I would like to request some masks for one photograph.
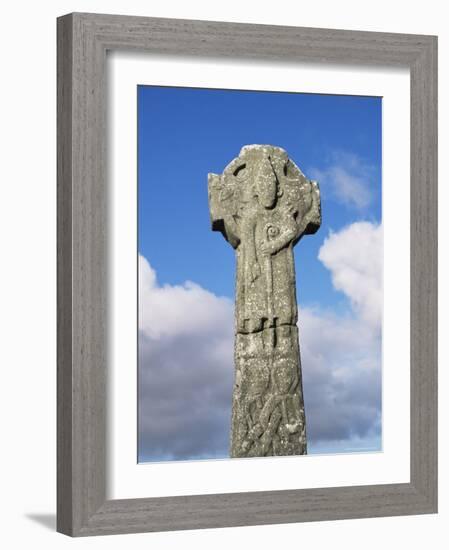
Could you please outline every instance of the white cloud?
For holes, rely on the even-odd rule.
[[[331,233],[319,250],[319,258],[330,272],[334,287],[345,294],[350,300],[354,314],[345,317],[332,312],[305,308],[300,313],[299,323],[308,429],[311,436],[315,439],[316,449],[332,447],[331,440],[340,448],[371,447],[381,431],[381,329],[383,292],[382,288],[383,246],[382,226],[366,222],[356,222],[336,233]]]
[[[139,418],[141,458],[149,459],[179,459],[227,456],[229,441],[233,372],[234,313],[232,300],[218,296],[191,282],[176,286],[158,286],[156,274],[147,261],[141,257],[139,263]],[[382,237],[381,228],[369,223],[356,223],[328,237],[320,250],[320,260],[330,270],[334,286],[348,296],[353,307],[353,314],[340,315],[322,309],[300,308],[299,326],[309,451],[336,446],[341,448],[372,446],[380,434],[381,402],[380,347]]]
[[[139,261],[139,329],[152,339],[160,339],[164,337],[185,334],[207,334],[214,331],[224,323],[226,324],[233,313],[233,302],[226,297],[219,297],[190,281],[186,281],[183,285],[175,286],[168,285],[164,286],[158,286],[155,272],[146,259],[140,256]]]
[[[355,311],[360,315],[361,319],[380,329],[383,307],[383,285],[382,281],[383,267],[383,233],[382,226],[368,222],[356,222],[337,233],[331,233],[322,246],[319,252],[319,258],[331,273],[332,281],[335,288],[345,293],[351,301]]]
[[[233,372],[233,302],[227,298],[217,296],[190,281],[178,286],[158,286],[156,274],[146,259],[139,256],[139,433],[141,457],[149,459],[175,459],[223,456],[227,454],[230,425],[230,398],[232,394]]]
[[[374,167],[365,162],[356,155],[341,151],[335,152],[331,155],[330,163],[324,168],[312,167],[309,171],[311,177],[317,180],[323,193],[329,192],[336,200],[343,204],[356,207],[358,209],[363,209],[370,205],[373,199],[373,186],[376,185],[376,171]]]
[[[300,311],[299,327],[304,393],[309,447],[312,451],[321,446],[331,447],[333,443],[339,442],[341,448],[343,441],[347,447],[365,446],[364,441],[380,435],[381,401],[381,369],[380,342],[378,334],[366,323],[355,317],[342,317],[326,311],[305,308]]]

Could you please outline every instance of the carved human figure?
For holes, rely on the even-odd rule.
[[[250,145],[242,148],[240,155],[227,166],[222,175],[209,174],[209,205],[213,230],[220,231],[236,251],[237,264],[235,317],[236,321],[235,359],[236,367],[233,401],[231,456],[256,456],[294,454],[304,454],[306,450],[305,421],[297,327],[297,305],[293,247],[305,233],[315,233],[321,222],[319,189],[317,183],[307,179],[281,148],[268,145]]]

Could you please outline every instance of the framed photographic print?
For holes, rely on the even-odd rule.
[[[58,531],[74,536],[294,522],[437,512],[436,223],[437,37],[72,13],[58,19]]]

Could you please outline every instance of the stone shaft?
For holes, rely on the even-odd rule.
[[[232,410],[230,456],[237,457],[279,456],[307,454],[306,430],[299,344],[298,338],[296,288],[293,248],[303,235],[315,233],[321,225],[320,193],[317,183],[306,178],[283,149],[269,145],[249,145],[242,148],[238,157],[229,164],[221,175],[209,174],[208,181],[209,207],[213,230],[220,231],[236,252],[235,355],[235,373]]]

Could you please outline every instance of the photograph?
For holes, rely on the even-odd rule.
[[[382,451],[382,327],[383,305],[382,153],[382,97],[140,85],[137,90],[138,251],[138,463],[352,453],[377,453]]]

